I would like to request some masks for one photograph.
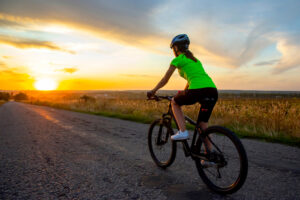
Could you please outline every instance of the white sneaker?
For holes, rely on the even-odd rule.
[[[171,136],[171,139],[174,140],[184,140],[189,138],[189,134],[187,130],[186,130],[183,132],[179,131],[174,135]]]

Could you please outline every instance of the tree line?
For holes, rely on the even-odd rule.
[[[4,92],[0,92],[0,100],[8,101],[10,100],[14,100],[18,101],[22,100],[26,100],[28,99],[28,95],[26,93],[20,92],[14,95],[13,93]]]

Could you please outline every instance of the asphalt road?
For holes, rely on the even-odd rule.
[[[147,137],[148,125],[122,120],[73,112],[45,107],[12,102],[8,102],[0,107],[0,199],[240,199],[300,199],[300,149],[278,144],[266,143],[254,140],[242,140],[248,154],[249,164],[249,170],[248,177],[243,187],[237,192],[231,195],[223,196],[215,194],[208,189],[198,175],[193,161],[189,158],[185,158],[183,152],[179,149],[175,163],[165,171],[156,167],[149,154],[147,144]]]

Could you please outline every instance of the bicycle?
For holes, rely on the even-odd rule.
[[[230,194],[235,192],[240,189],[246,180],[248,169],[248,161],[246,152],[239,138],[231,131],[225,127],[217,126],[210,126],[204,131],[199,127],[197,123],[187,116],[184,117],[186,121],[195,127],[191,145],[188,144],[187,140],[174,141],[170,138],[174,133],[172,126],[173,119],[178,130],[178,125],[174,117],[171,106],[171,101],[174,96],[158,96],[156,95],[147,100],[154,100],[159,101],[165,99],[169,101],[168,112],[163,114],[161,118],[155,120],[151,123],[148,134],[148,145],[151,156],[157,166],[164,169],[170,166],[175,160],[177,148],[177,143],[182,143],[184,153],[186,157],[190,156],[195,162],[198,173],[206,185],[215,192],[221,194]],[[205,142],[206,137],[213,146],[210,150]],[[210,166],[206,166],[202,165],[202,162],[206,162],[210,164]],[[223,141],[222,145],[218,144]]]

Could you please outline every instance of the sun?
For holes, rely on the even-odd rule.
[[[35,82],[35,88],[38,90],[55,90],[57,87],[57,83],[52,79],[46,78],[42,78],[44,79],[40,79]]]

